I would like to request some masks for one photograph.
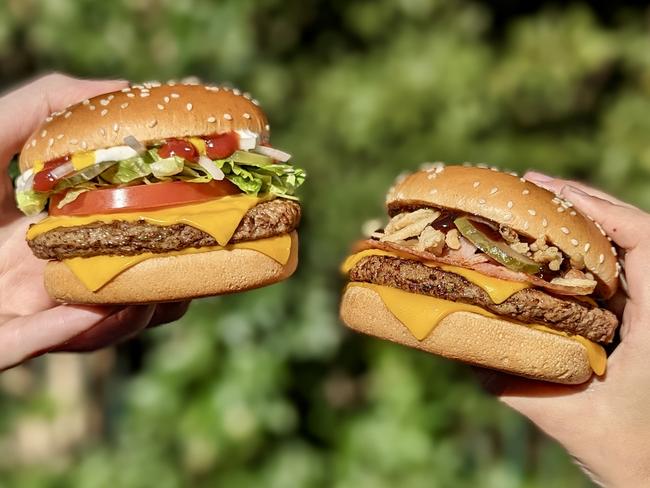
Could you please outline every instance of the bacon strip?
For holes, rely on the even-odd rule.
[[[590,286],[570,286],[554,284],[532,275],[511,270],[501,265],[495,264],[483,253],[470,254],[468,246],[463,246],[457,251],[451,250],[440,256],[424,251],[417,251],[406,246],[390,242],[383,242],[369,239],[355,243],[354,252],[370,249],[378,249],[410,256],[415,259],[450,265],[463,267],[477,271],[488,276],[505,280],[529,283],[536,287],[561,295],[590,295],[595,289]]]

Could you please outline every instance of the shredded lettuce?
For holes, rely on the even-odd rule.
[[[212,177],[201,165],[187,161],[179,157],[162,158],[158,155],[157,148],[152,148],[141,155],[123,161],[103,163],[91,167],[59,182],[53,191],[49,193],[30,191],[17,192],[16,197],[19,209],[28,215],[35,215],[44,209],[51,194],[68,190],[65,196],[59,203],[59,208],[69,204],[85,192],[101,188],[125,185],[150,184],[165,181],[185,181],[195,183],[206,183],[212,181]],[[245,193],[250,195],[269,194],[288,199],[297,199],[294,192],[305,180],[305,171],[287,164],[273,164],[271,158],[250,154],[256,157],[244,157],[243,151],[237,151],[232,157],[214,161],[215,165],[222,170],[226,178]]]

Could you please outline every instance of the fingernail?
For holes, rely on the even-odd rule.
[[[553,180],[553,178],[544,174],[538,172],[532,171],[530,171],[525,173],[525,179],[529,180],[534,182],[545,183],[549,182]]]

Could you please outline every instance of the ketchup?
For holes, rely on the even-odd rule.
[[[54,189],[58,180],[51,174],[51,170],[69,161],[71,157],[67,156],[62,157],[45,163],[43,169],[34,175],[33,184],[33,189],[38,192],[48,192]]]
[[[199,152],[192,143],[179,139],[168,139],[158,150],[159,157],[168,158],[173,156],[177,156],[192,162],[197,162],[199,158]]]
[[[226,133],[204,137],[206,144],[206,154],[211,159],[223,159],[233,154],[237,150],[239,149],[239,136],[234,132],[228,132]]]

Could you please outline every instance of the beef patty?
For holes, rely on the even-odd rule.
[[[162,253],[189,248],[217,246],[217,241],[207,233],[186,224],[177,224],[166,226],[152,224],[145,221],[128,222],[116,220],[110,223],[97,222],[81,226],[56,228],[27,241],[33,252],[38,258],[59,260],[77,257],[90,257],[100,255],[135,255],[145,252]],[[232,243],[262,239],[289,233],[298,227],[301,215],[301,209],[298,203],[284,199],[277,199],[261,203],[250,209],[243,218],[230,241]]]
[[[479,306],[497,315],[509,318],[520,322],[540,324],[569,334],[580,335],[596,342],[607,343],[611,342],[618,323],[616,316],[609,311],[580,300],[552,295],[534,288],[527,288],[517,292],[500,304],[495,304],[483,289],[457,274],[437,268],[428,266],[417,261],[386,256],[371,256],[362,258],[350,272],[349,277],[351,281],[374,283],[401,289],[406,291],[448,300]]]

